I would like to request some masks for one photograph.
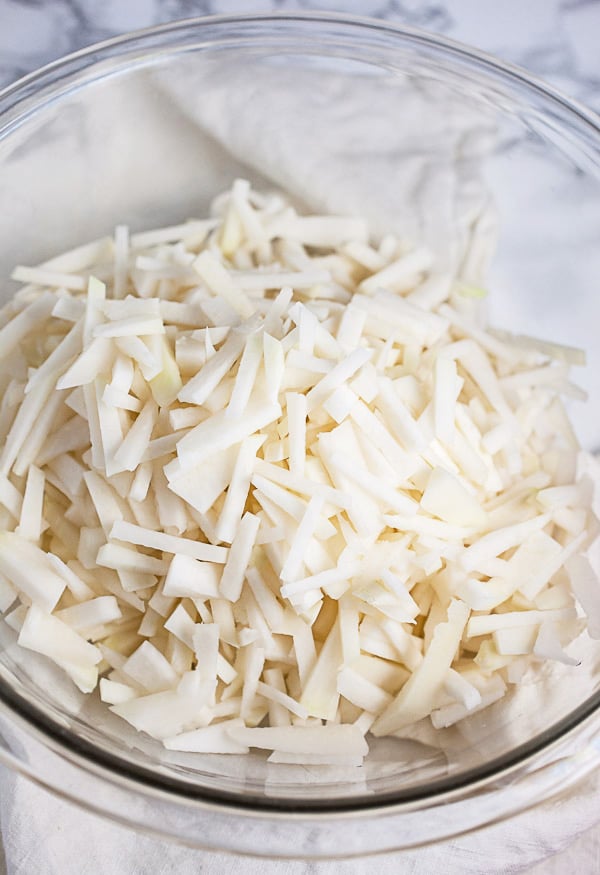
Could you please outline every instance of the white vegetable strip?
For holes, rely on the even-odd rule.
[[[173,403],[182,387],[182,380],[176,360],[169,340],[165,334],[155,334],[144,338],[161,366],[159,372],[149,380],[149,386],[154,400],[161,408],[166,407]]]
[[[516,565],[521,574],[523,582],[519,587],[524,596],[531,600],[536,597],[547,583],[551,580],[561,567],[565,566],[568,572],[568,563],[571,557],[579,556],[584,559],[577,552],[587,539],[587,533],[583,532],[578,535],[565,547],[561,549],[556,549],[556,542],[548,543],[550,539],[546,539],[546,550],[542,556],[538,556],[538,560],[535,565],[529,565],[529,574],[523,568],[524,562],[519,569],[516,560],[517,554],[521,550],[521,546],[511,560],[511,571]],[[574,587],[573,592],[577,593]],[[536,569],[532,572],[531,568]]]
[[[499,700],[506,693],[506,686],[502,679],[499,675],[494,674],[485,688],[481,693],[481,700],[480,704],[470,709],[459,703],[444,706],[433,711],[431,715],[431,721],[434,728],[439,729],[448,727],[470,715],[475,713]]]
[[[19,636],[20,645],[48,656],[56,662],[65,666],[84,669],[96,666],[101,660],[102,656],[98,649],[84,640],[65,623],[56,617],[45,613],[34,604],[29,609]]]
[[[7,509],[14,519],[19,519],[22,514],[23,497],[19,491],[8,478],[0,473],[0,504]]]
[[[152,531],[136,525],[120,520],[115,520],[109,535],[111,539],[117,540],[174,554],[180,553],[199,560],[223,564],[227,561],[228,549],[158,532]]]
[[[243,291],[243,283],[239,281],[239,276],[236,278],[222,266],[214,256],[205,250],[193,263],[193,268],[202,278],[213,293],[223,298],[244,319],[250,316],[253,312],[253,306]],[[287,284],[281,282],[278,287]]]
[[[203,705],[197,703],[193,697],[185,697],[172,690],[168,690],[144,696],[112,706],[111,711],[126,720],[139,731],[144,731],[156,738],[163,739],[180,734],[192,727],[196,727],[204,719],[206,724],[207,710]]]
[[[365,221],[359,218],[340,216],[301,216],[293,215],[278,223],[274,223],[270,231],[291,240],[296,240],[306,245],[322,248],[336,248],[348,241],[368,241],[368,228]]]
[[[232,544],[243,513],[249,491],[251,478],[256,464],[256,456],[260,447],[264,442],[264,438],[259,435],[253,435],[246,438],[241,442],[233,470],[230,478],[226,496],[216,529],[219,540]]]
[[[185,503],[169,489],[164,473],[159,464],[156,464],[154,475],[153,490],[156,503],[156,509],[160,527],[169,534],[180,535],[186,532],[190,526],[190,517]]]
[[[351,599],[344,596],[339,600],[338,607],[338,612],[340,631],[343,660],[345,666],[349,666],[359,658],[361,647],[361,641],[359,631],[359,614],[357,609]]]
[[[41,327],[49,317],[57,301],[56,295],[50,292],[46,292],[23,309],[0,329],[0,360],[4,360],[10,356],[23,338]]]
[[[101,442],[103,454],[103,469],[109,477],[120,470],[114,459],[115,453],[123,441],[123,433],[121,419],[117,409],[106,404],[102,397],[105,384],[100,380],[95,380],[95,401]]]
[[[502,629],[512,628],[524,626],[538,625],[545,621],[567,619],[573,617],[573,610],[568,608],[550,611],[527,610],[473,617],[469,620],[466,631],[468,637],[475,637]]]
[[[59,557],[51,553],[47,553],[47,557],[53,569],[65,583],[67,588],[77,601],[85,601],[94,598],[94,592],[77,574],[74,569],[77,564],[76,560],[71,560],[70,565],[66,565]]]
[[[289,438],[289,469],[292,474],[303,477],[305,470],[306,444],[306,427],[307,405],[306,396],[298,393],[287,393],[286,398],[286,405],[288,418]]]
[[[233,418],[238,418],[244,412],[252,393],[263,351],[263,340],[260,334],[252,334],[247,338],[245,347],[240,360],[239,367],[235,382],[227,408],[227,415]]]
[[[333,454],[330,458],[330,463],[347,477],[359,485],[363,490],[371,495],[382,505],[382,509],[386,511],[391,510],[406,514],[416,513],[418,508],[414,500],[376,479],[367,472],[348,463],[341,454]]]
[[[35,371],[29,379],[25,389],[26,395],[37,384],[42,382],[49,377],[54,377],[58,376],[70,361],[81,349],[82,327],[83,329],[82,320],[76,323],[48,357]]]
[[[378,381],[379,394],[376,403],[378,408],[382,411],[395,438],[408,450],[422,451],[426,446],[427,441],[418,424],[412,416],[395,390],[391,380],[383,378]]]
[[[151,437],[158,413],[156,403],[152,400],[148,400],[140,412],[135,421],[114,453],[114,473],[122,470],[135,471],[140,463]]]
[[[216,452],[208,459],[190,469],[182,471],[179,462],[175,460],[164,467],[163,471],[169,482],[169,488],[177,495],[184,499],[191,506],[201,513],[205,513],[210,509],[231,481],[236,460],[237,447],[233,446],[221,451]]]
[[[305,718],[309,715],[305,708],[292,698],[286,694],[259,680],[256,688],[256,692],[268,700],[277,703],[292,713],[301,718]]]
[[[510,657],[533,654],[540,627],[536,624],[529,625],[513,626],[508,626],[494,630],[492,634],[492,638],[495,649],[500,656],[510,656]]]
[[[37,456],[36,461],[40,468],[58,456],[68,452],[84,450],[90,443],[89,427],[82,417],[74,415],[52,433],[44,442],[43,446]],[[65,404],[69,404],[69,396],[65,400]]]
[[[214,219],[192,220],[181,224],[131,234],[131,246],[135,249],[142,249],[181,240],[191,239],[196,243],[201,243],[209,232],[218,225],[218,220]]]
[[[287,353],[286,360],[286,369],[298,369],[302,371],[307,371],[313,374],[328,374],[332,371],[334,366],[332,362],[326,359],[311,355],[298,349],[292,349]]]
[[[0,532],[0,571],[14,586],[47,612],[54,610],[65,588],[65,581],[56,574],[45,553],[35,545],[14,533]]]
[[[242,700],[240,710],[241,717],[245,720],[250,719],[253,704],[258,691],[259,679],[263,670],[265,659],[264,649],[256,644],[250,644],[245,651],[244,673],[242,693]]]
[[[176,553],[170,563],[163,587],[163,596],[180,598],[185,597],[203,599],[219,597],[219,583],[222,572],[221,566],[212,562],[200,561],[189,556]]]
[[[259,403],[249,404],[242,417],[233,423],[228,420],[225,411],[220,411],[207,420],[202,422],[177,442],[177,453],[182,465],[188,467],[203,461],[218,451],[234,445],[268,425],[279,417],[281,410],[278,404]]]
[[[419,612],[418,606],[410,594],[405,584],[398,576],[387,569],[381,571],[381,579],[388,589],[395,594],[398,601],[398,607],[401,607],[408,615],[411,622],[416,618]]]
[[[309,414],[318,405],[323,403],[328,396],[338,387],[349,380],[372,356],[372,351],[362,348],[358,348],[349,354],[344,360],[339,363],[308,393],[306,403]]]
[[[338,692],[348,700],[362,709],[377,713],[385,709],[392,702],[392,696],[349,667],[345,667],[338,673],[337,684]]]
[[[17,534],[26,539],[35,542],[39,541],[41,535],[43,524],[42,516],[45,485],[45,474],[34,465],[30,465],[27,475],[25,490],[22,501],[19,524],[16,530]]]
[[[157,297],[151,298],[138,298],[128,294],[125,300],[105,299],[98,303],[98,308],[103,315],[110,321],[120,321],[124,319],[135,317],[148,318],[158,318],[160,314],[160,301]]]
[[[235,282],[246,291],[262,291],[268,289],[280,289],[286,286],[290,286],[294,289],[306,289],[321,283],[329,282],[330,276],[328,271],[314,270],[310,271],[271,273],[259,271],[251,272],[238,271],[232,273]]]
[[[74,290],[75,291],[82,291],[86,288],[87,282],[84,277],[67,273],[62,273],[48,269],[35,267],[19,266],[13,270],[11,277],[12,279],[19,282]]]
[[[45,404],[38,414],[34,426],[22,442],[13,466],[13,472],[18,476],[24,476],[30,465],[36,461],[43,445],[45,436],[51,427],[52,421],[57,419],[64,410],[64,393],[55,392],[48,397]],[[54,459],[52,464],[56,464],[58,459]]]
[[[280,629],[283,623],[283,609],[272,590],[268,586],[257,568],[248,568],[246,575],[246,579],[254,597],[267,622],[270,629],[275,630]]]
[[[457,371],[455,361],[451,359],[437,358],[435,366],[435,384],[433,401],[434,411],[435,435],[443,443],[452,443],[454,435]]]
[[[431,712],[437,693],[442,684],[455,655],[469,616],[469,608],[458,600],[454,600],[449,604],[447,621],[438,625],[435,630],[429,647],[422,661],[410,677],[396,698],[373,724],[371,731],[376,735],[384,735],[397,730],[426,716]]]
[[[404,291],[407,287],[410,288],[414,277],[429,268],[432,262],[432,254],[426,248],[420,248],[403,256],[382,270],[373,274],[359,285],[360,290],[367,294],[371,294],[379,288],[388,288],[398,291]]]
[[[293,297],[293,290],[288,286],[284,286],[270,303],[269,309],[264,321],[263,327],[266,335],[278,335],[281,328],[281,320],[286,314]]]
[[[240,356],[244,347],[245,338],[241,333],[232,332],[227,338],[222,346],[199,371],[181,390],[177,396],[180,401],[201,405],[207,399]]]
[[[99,520],[102,527],[107,537],[110,537],[110,532],[115,521],[123,519],[123,513],[118,498],[108,482],[97,473],[90,470],[84,475],[84,479]]]
[[[312,753],[317,752],[322,755],[333,754],[339,756],[366,755],[368,751],[367,744],[359,728],[351,725],[325,726],[300,726],[264,728],[230,727],[227,733],[235,740],[253,747],[290,753]]]
[[[168,661],[159,650],[148,641],[144,641],[124,663],[121,670],[146,691],[152,693],[172,688],[177,679],[177,675]]]
[[[315,766],[337,766],[343,768],[359,767],[363,765],[364,759],[363,755],[339,756],[333,754],[329,754],[286,753],[278,751],[273,751],[267,759],[267,763],[278,763],[295,765],[301,765],[306,767]],[[354,724],[364,732],[368,731],[367,729]]]
[[[52,391],[52,381],[48,379],[38,384],[24,399],[13,422],[0,454],[0,472],[8,475],[24,443],[31,434],[39,434],[35,429],[35,424]]]
[[[306,506],[305,502],[298,498],[290,492],[258,474],[254,474],[251,479],[252,484],[255,486],[257,491],[254,496],[259,492],[265,495],[287,514],[295,519],[299,522],[304,515]],[[317,522],[317,533],[319,537],[324,539],[335,534],[335,529],[326,518],[321,517]]]
[[[220,582],[220,592],[222,597],[234,602],[239,598],[244,581],[244,577],[250,561],[250,557],[256,538],[260,524],[260,518],[248,512],[242,517],[235,536],[232,542]]]
[[[345,582],[348,578],[352,576],[353,568],[350,564],[346,564],[334,568],[328,569],[305,578],[284,584],[281,589],[281,594],[287,598],[314,590],[323,587],[327,587],[337,583]]]
[[[139,366],[141,372],[145,380],[151,380],[159,374],[161,370],[161,362],[156,358],[142,339],[133,335],[128,336],[119,337],[114,340],[114,345],[119,352],[132,358]],[[97,340],[106,340],[106,338],[97,338]]]
[[[120,570],[137,571],[160,575],[166,572],[168,563],[119,544],[110,543],[102,546],[98,552],[96,560],[98,565],[120,571]]]
[[[323,505],[323,499],[315,496],[309,502],[292,541],[284,564],[280,572],[280,579],[285,582],[295,579],[303,564],[303,559],[310,540],[314,534]]]
[[[464,340],[456,344],[456,356],[487,397],[491,405],[503,416],[510,420],[511,413],[498,380],[488,360],[479,346],[473,341]]]
[[[480,691],[461,674],[453,669],[450,669],[445,679],[444,686],[447,693],[453,698],[461,703],[469,712],[481,704],[482,699]]]
[[[115,596],[102,596],[55,612],[54,616],[56,617],[76,631],[84,631],[120,619],[122,614]]]
[[[483,324],[481,261],[490,249],[477,224],[469,231],[465,276],[431,270],[433,254],[387,235],[375,246],[362,219],[299,215],[282,195],[255,193],[243,179],[213,204],[215,218],[133,235],[118,225],[114,239],[97,240],[20,275],[34,279],[0,315],[0,609],[26,645],[48,654],[85,693],[96,687],[115,713],[175,750],[237,754],[256,744],[273,750],[269,763],[348,767],[362,763],[365,732],[392,733],[428,717],[434,727],[450,726],[494,702],[543,659],[574,664],[564,649],[584,626],[600,637],[595,561],[593,487],[559,394],[582,398],[568,371],[579,353],[494,332]]]
[[[455,476],[440,467],[435,467],[431,473],[421,499],[421,508],[435,516],[453,525],[478,528],[485,527],[487,520],[487,514],[482,509],[478,501],[461,483]]]
[[[296,475],[284,468],[270,464],[257,457],[255,464],[256,474],[281,485],[292,491],[304,495],[321,497],[326,502],[342,509],[348,509],[352,504],[352,496],[339,490],[318,481]]]
[[[112,243],[110,237],[102,237],[76,247],[44,261],[39,267],[73,273],[85,270],[110,258]]]
[[[451,292],[452,278],[449,274],[437,273],[432,271],[424,281],[413,291],[407,296],[408,300],[413,304],[427,310],[431,310],[449,298]]]
[[[177,751],[186,751],[196,753],[227,754],[244,754],[249,752],[248,746],[240,743],[231,737],[229,729],[235,726],[243,726],[243,721],[236,719],[186,732],[164,739],[164,745],[168,750]]]
[[[497,556],[520,543],[530,534],[543,528],[551,519],[551,514],[542,514],[528,521],[503,528],[485,535],[477,540],[463,555],[461,563],[465,570],[469,571],[477,567],[478,562],[493,556]]]
[[[88,345],[92,339],[95,326],[100,323],[101,319],[100,307],[102,302],[106,299],[106,286],[94,276],[90,276],[87,285],[87,295],[85,301],[85,305],[83,331],[83,340],[84,346]]]
[[[273,696],[269,701],[269,726],[287,726],[291,725],[291,719],[290,712],[286,705],[277,701]],[[286,688],[282,670],[279,668],[272,668],[263,670],[263,677],[273,692],[277,692],[286,695]]]
[[[337,339],[340,346],[345,352],[349,352],[359,346],[366,319],[366,311],[353,307],[351,303],[344,311],[341,318],[337,333]]]
[[[162,320],[166,324],[172,324],[194,328],[203,322],[204,316],[200,306],[167,300],[160,300],[160,305],[159,309]]]
[[[196,629],[196,625],[183,604],[180,603],[169,617],[164,624],[164,629],[171,633],[191,650],[194,650],[194,638]]]
[[[576,658],[568,656],[563,650],[554,624],[550,622],[543,622],[539,628],[534,647],[533,652],[536,656],[542,659],[551,659],[561,662],[566,665],[574,666],[580,664]]]
[[[283,347],[281,343],[266,332],[263,336],[263,347],[264,365],[268,397],[271,402],[275,404],[278,400],[279,392],[285,370],[285,361]]]
[[[324,409],[337,423],[341,423],[350,413],[358,398],[354,392],[346,386],[342,386],[337,388],[328,399],[323,404]]]
[[[219,627],[217,624],[204,622],[195,626],[192,638],[194,652],[197,659],[197,665],[196,670],[202,679],[209,681],[216,681],[218,669],[219,645]]]
[[[135,699],[137,694],[135,689],[129,685],[104,678],[100,678],[99,683],[99,687],[100,697],[102,701],[108,704],[120,704]]]
[[[93,382],[98,374],[108,371],[111,367],[114,354],[113,348],[108,340],[104,338],[95,338],[83,351],[73,363],[57,381],[56,388],[61,389],[72,388]]]
[[[339,623],[335,622],[324,643],[313,667],[303,687],[300,703],[308,712],[311,716],[333,721],[337,710],[339,698],[339,692],[337,686],[337,670],[342,661],[342,650]]]
[[[536,351],[546,356],[575,365],[584,366],[586,362],[586,354],[584,350],[558,343],[543,340],[522,334],[515,334],[497,329],[493,329],[489,332],[495,337],[498,337],[503,343],[516,350],[524,352],[530,356],[532,352]]]

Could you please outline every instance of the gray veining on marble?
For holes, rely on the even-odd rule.
[[[377,16],[396,23],[427,29],[466,42],[534,72],[595,109],[600,109],[600,0],[443,0],[329,0],[255,0],[251,3],[237,0],[68,0],[0,0],[0,84],[7,84],[44,63],[89,44],[130,30],[187,17],[218,13],[312,10],[338,11]]]

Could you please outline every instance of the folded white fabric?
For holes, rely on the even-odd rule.
[[[532,865],[566,848],[576,837],[599,821],[600,815],[597,804],[600,792],[600,774],[596,773],[567,797],[537,807],[514,818],[452,841],[418,850],[369,858],[319,863],[263,860],[193,850],[145,836],[104,820],[53,796],[26,780],[0,767],[0,825],[5,848],[8,875],[187,875],[247,875],[256,871],[266,875],[361,875],[374,870],[383,875],[429,875],[440,872],[450,875],[511,875],[525,871]],[[268,835],[263,842],[268,847]]]
[[[488,195],[481,178],[482,161],[489,152],[496,132],[492,113],[481,104],[467,100],[442,81],[398,74],[340,59],[316,58],[313,67],[295,64],[292,56],[257,60],[250,57],[235,65],[229,55],[205,65],[194,59],[190,64],[155,73],[155,82],[197,126],[224,147],[231,156],[288,193],[311,211],[363,216],[378,237],[393,232],[409,243],[432,247],[438,269],[461,270],[474,227],[479,224],[478,243],[485,239],[481,225],[489,222],[489,255],[494,242]]]

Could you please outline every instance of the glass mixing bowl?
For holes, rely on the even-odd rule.
[[[326,15],[255,16],[177,22],[91,47],[23,79],[0,95],[0,276],[7,277],[16,263],[33,264],[126,222],[137,230],[205,214],[211,198],[241,174],[260,186],[284,185],[309,207],[365,212],[373,219],[411,215],[410,190],[401,180],[411,155],[432,156],[426,174],[439,172],[439,144],[452,133],[451,170],[439,192],[461,172],[465,198],[482,184],[495,203],[499,241],[491,270],[491,318],[498,326],[587,348],[590,365],[581,380],[591,397],[572,414],[585,447],[600,447],[600,346],[597,342],[600,205],[600,131],[598,118],[522,72],[449,41],[378,22]],[[406,739],[373,739],[363,769],[308,768],[269,764],[260,753],[245,757],[174,754],[131,730],[94,697],[83,698],[41,658],[16,648],[14,632],[0,622],[0,759],[43,786],[123,823],[197,846],[276,856],[333,857],[423,845],[501,819],[570,788],[599,762],[600,647],[584,637],[572,645],[582,662],[577,668],[544,669],[509,697],[450,729]],[[453,228],[447,195],[427,207],[441,232]],[[450,122],[467,119],[463,137]],[[11,282],[2,280],[3,296],[12,294]]]

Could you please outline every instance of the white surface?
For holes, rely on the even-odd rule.
[[[243,0],[220,0],[197,2],[193,0],[111,0],[47,0],[34,5],[26,0],[0,0],[0,82],[9,82],[45,62],[81,46],[122,31],[197,14],[215,12],[326,9],[377,15],[402,23],[433,30],[464,40],[523,66],[539,74],[590,105],[600,108],[600,56],[597,38],[600,21],[599,0],[530,0],[525,4],[517,0],[407,0],[401,3],[390,0],[333,0],[328,4],[312,0],[264,0],[246,4]],[[85,829],[87,814],[80,822],[70,808],[54,803],[43,792],[24,795],[30,810],[19,812],[35,821],[38,805],[53,812],[52,834],[48,834],[48,861],[60,871],[60,853],[70,853],[74,823]],[[600,827],[596,827],[560,854],[529,870],[535,875],[563,875],[572,868],[584,873],[600,872]],[[230,857],[196,854],[194,862],[198,870],[213,873],[264,873],[268,875],[301,875],[320,872],[324,868],[313,864],[266,864]],[[399,856],[381,861],[334,865],[328,869],[338,875],[357,875],[372,871],[414,872],[411,862]],[[23,854],[9,875],[39,875],[34,843],[29,849],[24,842]],[[178,870],[179,851],[165,844],[154,872]],[[117,858],[107,858],[105,875],[119,875],[126,872]],[[106,836],[107,826],[87,820],[90,830]],[[0,796],[11,781],[0,770]],[[464,872],[480,871],[474,858],[471,864],[464,862]],[[126,843],[133,838],[120,829],[115,834]],[[522,870],[512,864],[506,873]],[[137,875],[128,868],[126,875]],[[35,829],[30,836],[35,844]]]
[[[232,855],[195,851],[155,840],[114,825],[49,795],[31,784],[19,780],[13,791],[15,803],[7,817],[0,799],[0,818],[5,823],[10,875],[190,875],[249,875],[365,875],[372,872],[381,875],[512,875],[529,872],[527,863],[554,848],[562,848],[597,818],[596,803],[600,789],[600,773],[580,786],[577,800],[569,798],[547,804],[505,823],[463,836],[448,844],[441,844],[410,852],[343,861],[318,862],[258,860]],[[566,875],[570,866],[583,875],[597,872],[598,847],[582,842],[575,845],[581,854],[573,859],[573,850],[532,869],[535,875]],[[0,769],[0,784],[12,780]],[[269,839],[265,834],[265,849]]]

